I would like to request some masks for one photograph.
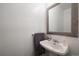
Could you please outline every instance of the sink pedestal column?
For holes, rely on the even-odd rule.
[[[49,56],[58,56],[58,55],[50,51],[47,51],[46,49],[46,54]]]

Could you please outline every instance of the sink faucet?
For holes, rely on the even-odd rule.
[[[47,37],[47,41],[48,39],[50,41],[52,38],[49,34]]]
[[[58,43],[59,43],[59,41],[55,39],[53,39],[53,42]]]

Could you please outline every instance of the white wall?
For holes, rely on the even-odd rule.
[[[5,55],[6,57],[6,55],[10,56],[11,55],[16,55],[14,56],[19,55],[19,56],[22,55],[33,55],[34,51],[33,53],[33,44],[32,33],[41,32],[46,32],[46,28],[44,27],[46,27],[45,16],[45,5],[43,4],[34,4],[36,3],[32,4],[31,3],[27,4],[29,3],[26,4],[22,3],[24,4],[20,3],[22,4],[0,4],[0,55]]]

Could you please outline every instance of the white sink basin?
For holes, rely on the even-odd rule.
[[[40,45],[46,49],[47,50],[55,53],[59,55],[66,55],[68,52],[68,44],[67,43],[63,41],[64,42],[58,42],[60,41],[56,42],[52,40],[48,41],[50,40],[43,40],[45,41],[40,41]]]

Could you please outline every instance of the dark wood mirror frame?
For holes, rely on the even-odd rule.
[[[51,6],[47,9],[47,34],[62,35],[74,37],[78,37],[78,4],[76,3],[72,3],[71,6],[72,7],[71,12],[71,33],[65,32],[50,32],[49,29],[49,16],[48,11],[52,8],[60,4],[61,3],[57,3]]]

